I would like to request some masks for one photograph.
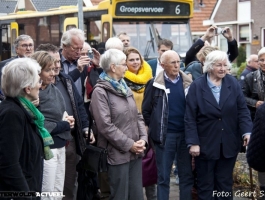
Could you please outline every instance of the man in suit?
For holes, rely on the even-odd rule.
[[[156,59],[149,60],[148,63],[151,67],[152,69],[152,73],[153,77],[154,77],[160,73],[163,69],[161,65],[159,60],[160,60],[161,55],[166,51],[174,49],[173,48],[173,44],[170,40],[166,39],[163,39],[159,41],[158,46],[157,53],[158,51],[158,58]]]
[[[126,34],[128,33],[123,32],[117,35],[117,36],[122,42],[124,47],[123,50],[124,50],[130,46],[130,36]]]
[[[16,52],[17,56],[15,57],[10,58],[0,62],[0,83],[1,85],[1,81],[2,69],[6,64],[14,59],[22,57],[30,57],[34,52],[34,43],[32,38],[28,35],[21,35],[17,37],[14,43],[14,45]]]

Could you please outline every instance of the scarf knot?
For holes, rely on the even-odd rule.
[[[127,86],[125,81],[124,80],[124,79],[119,80],[121,81],[117,81],[109,76],[103,71],[100,75],[99,78],[102,80],[108,81],[114,88],[117,92],[125,96],[127,96],[128,92],[128,86]]]

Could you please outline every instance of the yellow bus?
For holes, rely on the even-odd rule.
[[[109,37],[113,37],[122,32],[126,32],[130,37],[132,46],[136,47],[147,60],[157,56],[157,44],[160,38],[170,39],[174,45],[174,50],[178,52],[182,57],[185,57],[185,53],[192,44],[189,20],[193,15],[193,0],[104,0],[96,6],[87,7],[83,7],[83,13],[84,31],[86,35],[87,42],[101,51],[104,49],[104,43]],[[16,55],[13,43],[17,36],[23,34],[30,35],[33,39],[35,44],[35,48],[42,43],[52,43],[60,48],[60,39],[64,31],[73,27],[78,27],[78,6],[65,6],[48,10],[44,12],[30,11],[20,11],[4,16],[0,16],[0,61]]]

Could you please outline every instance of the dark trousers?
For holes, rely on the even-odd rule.
[[[194,182],[193,178],[191,161],[191,157],[187,148],[185,140],[185,136],[184,131],[180,133],[167,133],[165,145],[163,147],[159,145],[155,144],[156,156],[156,160],[158,173],[157,194],[157,200],[169,200],[170,182],[170,174],[172,169],[172,165],[177,152],[177,163],[179,179],[180,200],[192,200],[192,187]]]
[[[197,172],[197,184],[198,200],[219,200],[223,199],[228,200],[232,200],[233,198],[232,185],[233,187],[233,170],[236,160],[237,156],[230,158],[226,158],[221,154],[219,160],[203,160],[198,157],[195,158],[195,165]]]
[[[142,179],[142,160],[140,157],[139,159],[133,160],[127,163],[118,165],[109,165],[108,172],[110,188],[111,194],[109,199],[112,200],[144,200],[143,194]]]
[[[66,148],[66,155],[65,172],[64,191],[65,198],[64,196],[63,200],[74,200],[76,199],[77,187],[78,187],[77,178],[78,174],[76,170],[77,163],[79,162],[80,158],[81,157],[77,154],[76,153],[76,146],[74,138],[73,139],[69,141],[69,145]]]

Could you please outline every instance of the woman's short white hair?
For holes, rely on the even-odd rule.
[[[117,49],[122,51],[123,49],[123,44],[122,42],[119,38],[115,37],[111,37],[113,38],[109,38],[106,42],[105,44],[105,48],[106,50],[113,49]]]
[[[258,57],[259,59],[261,55],[265,54],[265,47],[264,47],[260,49],[258,53]]]
[[[2,90],[5,96],[12,97],[25,96],[25,93],[24,88],[29,87],[27,86],[34,87],[35,87],[39,80],[39,76],[37,75],[41,72],[41,68],[39,64],[34,60],[30,58],[17,58],[8,63],[2,70],[1,87]]]
[[[215,50],[215,51],[210,52],[206,57],[203,68],[203,73],[204,73],[208,72],[212,70],[214,65],[217,61],[226,61],[227,67],[228,68],[229,68],[231,64],[230,63],[228,59],[228,57],[226,53],[224,52],[219,50]]]
[[[117,65],[118,64],[122,64],[120,63],[124,60],[126,60],[126,55],[120,50],[114,49],[110,49],[106,51],[105,51],[103,55],[101,56],[100,61],[100,65],[106,73],[107,72],[110,70],[110,66],[113,64]]]

